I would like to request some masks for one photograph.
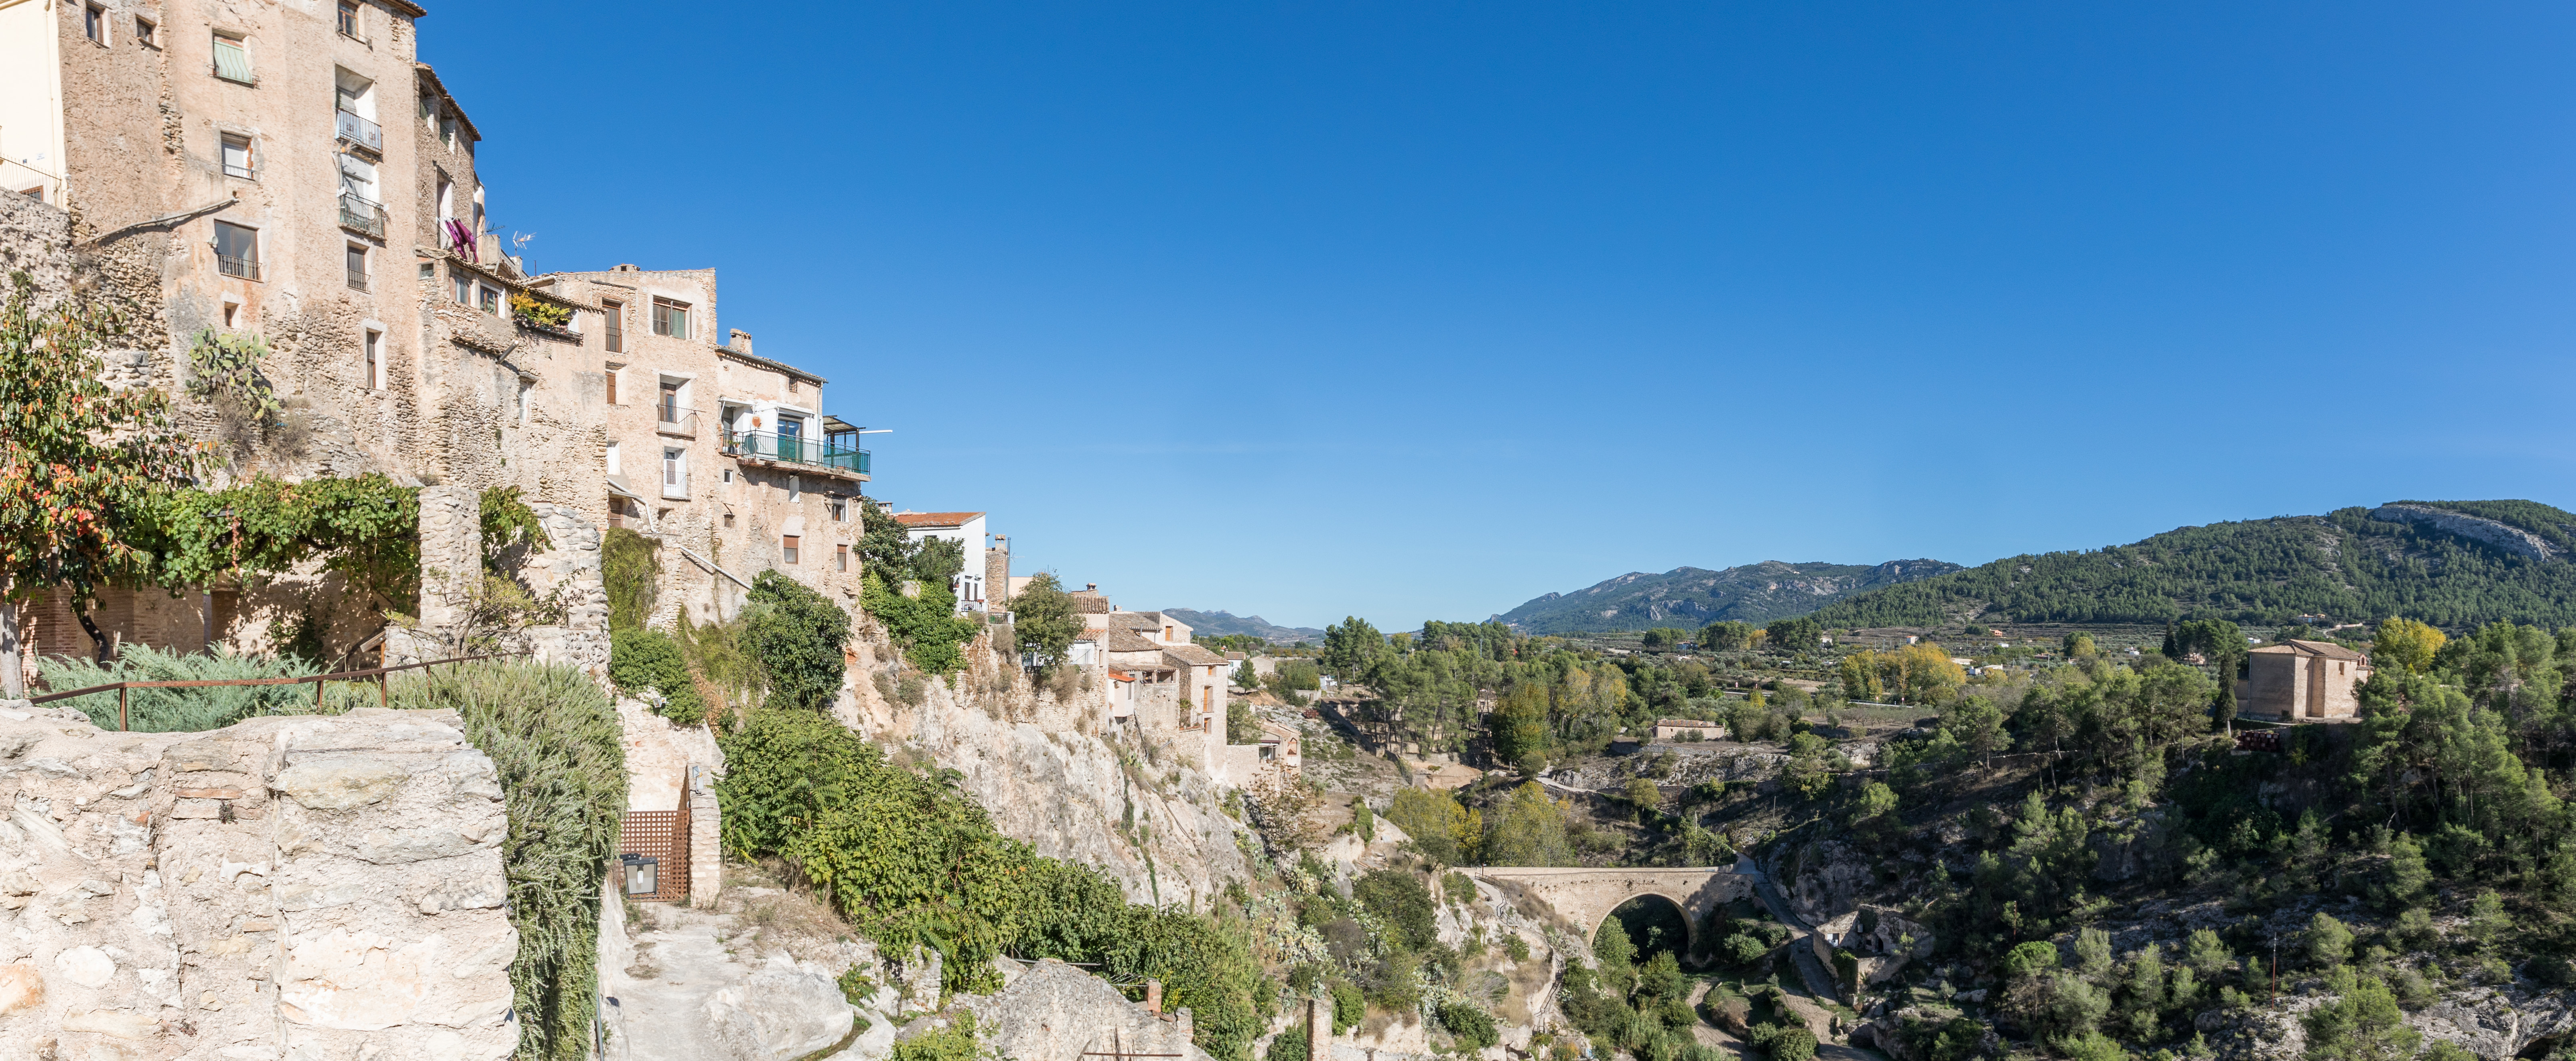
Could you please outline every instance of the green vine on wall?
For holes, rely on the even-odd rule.
[[[524,500],[518,486],[483,489],[479,498],[479,517],[482,552],[486,568],[497,573],[502,562],[502,554],[511,547],[524,544],[530,553],[549,548],[552,544],[538,516]]]
[[[127,538],[138,551],[119,580],[129,585],[169,588],[208,586],[228,579],[252,586],[314,558],[395,611],[416,611],[420,580],[417,534],[419,511],[417,488],[401,486],[380,473],[351,477],[322,477],[291,483],[263,475],[227,490],[171,490],[150,498]]]

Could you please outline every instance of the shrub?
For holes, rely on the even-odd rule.
[[[1266,1061],[1310,1061],[1311,1049],[1304,1025],[1294,1025],[1274,1037],[1265,1055]]]
[[[1479,1050],[1496,1044],[1499,1040],[1493,1016],[1478,1007],[1462,1002],[1449,1002],[1440,1006],[1437,1012],[1440,1022],[1450,1033],[1459,1047],[1471,1050]]]
[[[590,679],[574,669],[513,661],[477,661],[397,684],[396,707],[455,710],[461,715],[467,740],[495,761],[507,809],[508,836],[503,848],[512,922],[519,935],[519,951],[509,969],[522,1031],[519,1057],[568,1061],[587,1056],[598,1001],[596,964],[599,905],[606,862],[614,857],[627,794],[621,724],[611,704]]]
[[[1389,867],[1383,867],[1366,872],[1353,884],[1352,896],[1366,909],[1374,913],[1399,934],[1402,944],[1416,949],[1431,946],[1437,938],[1436,906],[1425,883],[1416,875]]]
[[[1365,996],[1356,985],[1349,981],[1337,979],[1330,983],[1329,992],[1333,1008],[1332,1017],[1333,1034],[1339,1036],[1361,1023],[1365,1017],[1366,1005]]]
[[[882,624],[915,667],[931,674],[946,674],[963,668],[965,660],[959,646],[976,635],[981,628],[980,620],[955,617],[953,596],[945,584],[921,586],[919,598],[903,596],[872,570],[865,577],[861,599],[865,611]]]
[[[982,1045],[974,1014],[967,1012],[949,1026],[896,1042],[890,1056],[892,1061],[987,1061],[997,1055]]]
[[[661,570],[656,544],[630,528],[612,527],[604,534],[602,546],[602,582],[608,598],[610,630],[614,631],[641,628],[653,609],[657,580]]]
[[[705,718],[705,704],[684,662],[680,649],[672,638],[655,630],[636,628],[612,632],[609,678],[621,693],[654,704],[655,711],[682,726],[697,724]]]
[[[128,643],[115,661],[103,666],[86,659],[60,656],[47,658],[44,670],[45,685],[59,691],[124,681],[228,680],[304,676],[321,672],[302,660],[236,654],[224,648],[212,653],[179,653]],[[128,728],[136,732],[195,732],[225,727],[255,714],[312,712],[315,694],[310,684],[263,686],[226,686],[168,689],[133,689],[127,691]],[[80,709],[94,724],[111,731],[118,729],[118,694],[112,691],[59,702]],[[367,689],[366,701],[372,703],[377,693]],[[352,687],[344,685],[334,692],[350,692]]]
[[[759,609],[748,613],[743,642],[769,680],[772,698],[794,707],[818,710],[829,704],[838,693],[846,667],[844,649],[851,633],[848,614],[814,591],[772,569],[757,575],[748,599]]]

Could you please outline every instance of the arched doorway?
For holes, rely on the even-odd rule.
[[[1692,926],[1685,910],[1673,900],[1660,894],[1646,893],[1629,898],[1613,909],[1596,930],[1594,938],[1596,947],[1604,932],[1618,931],[1625,934],[1634,952],[1634,961],[1642,963],[1658,952],[1672,951],[1678,960],[1690,958]]]

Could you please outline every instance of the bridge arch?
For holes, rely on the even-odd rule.
[[[1696,948],[1697,919],[1686,909],[1685,900],[1656,891],[1644,891],[1612,907],[1599,923],[1590,927],[1591,940],[1598,940],[1602,931],[1615,923],[1637,943],[1640,956],[1650,947],[1674,951],[1678,957],[1687,958]],[[1659,929],[1665,932],[1659,939],[1655,934]]]
[[[1709,912],[1729,902],[1753,895],[1753,878],[1725,868],[1629,868],[1485,867],[1467,871],[1473,875],[1500,884],[1514,884],[1548,904],[1557,914],[1589,939],[1620,905],[1640,896],[1656,896],[1679,909],[1687,926],[1686,947]]]

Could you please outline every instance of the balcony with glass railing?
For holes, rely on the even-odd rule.
[[[381,152],[383,148],[381,128],[378,123],[345,110],[335,110],[335,133],[338,139],[364,147],[372,151]]]
[[[382,205],[351,192],[343,192],[339,198],[340,224],[345,228],[378,238],[384,237],[386,226],[386,211]]]
[[[834,445],[825,440],[773,432],[731,431],[725,436],[725,452],[741,460],[807,467],[861,476],[870,474],[870,454],[867,450]]]

